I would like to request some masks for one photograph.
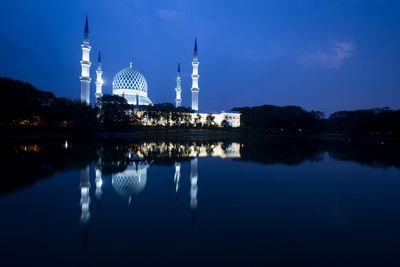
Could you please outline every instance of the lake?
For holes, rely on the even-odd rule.
[[[189,139],[180,141],[140,140],[125,138],[34,138],[14,140],[1,140],[2,174],[0,184],[0,266],[251,266],[400,266],[400,161],[398,145],[381,142],[351,142],[314,139],[275,138],[211,141]]]

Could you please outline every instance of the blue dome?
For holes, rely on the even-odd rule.
[[[147,92],[147,82],[145,78],[141,73],[136,71],[131,67],[127,67],[116,74],[113,80],[112,85],[113,90],[118,89],[129,89]]]

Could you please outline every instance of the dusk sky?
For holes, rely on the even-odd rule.
[[[237,107],[267,104],[278,105],[298,105],[308,110],[317,109],[329,114],[335,111],[389,106],[396,109],[400,109],[400,1],[356,0],[336,1],[306,0],[290,1],[276,0],[242,1],[228,0],[224,1],[210,0],[195,1],[187,0],[128,0],[62,1],[4,0],[0,12],[0,76],[5,76],[29,82],[41,90],[51,91],[60,96],[78,99],[80,95],[80,64],[85,15],[89,15],[91,54],[92,98],[95,90],[95,71],[99,48],[102,53],[103,76],[105,81],[103,93],[111,93],[113,75],[133,62],[133,68],[145,75],[149,88],[149,97],[154,103],[167,102],[174,103],[177,60],[181,60],[183,105],[189,107],[194,37],[198,37],[199,57],[199,101],[200,111],[219,111]]]

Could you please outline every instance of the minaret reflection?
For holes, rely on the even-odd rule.
[[[90,197],[89,193],[90,185],[90,181],[89,164],[87,167],[81,170],[80,175],[80,184],[81,198],[80,202],[81,208],[81,222],[86,225],[89,221],[90,217]]]
[[[95,179],[96,189],[95,194],[98,200],[100,200],[102,193],[102,188],[103,182],[102,178],[101,163],[99,163],[99,165],[95,167],[95,174],[96,178]]]
[[[177,162],[175,162],[175,171],[174,180],[176,187],[175,185],[176,193],[176,204],[178,207],[179,199],[179,185],[181,173],[181,163]]]
[[[81,169],[80,174],[80,184],[81,198],[80,202],[81,208],[81,217],[80,219],[83,226],[83,237],[82,244],[85,248],[86,247],[88,242],[88,224],[90,217],[90,196],[89,192],[90,186],[90,169],[89,165],[83,169]]]
[[[95,193],[97,200],[96,202],[97,206],[97,211],[95,212],[99,213],[101,208],[101,201],[100,201],[102,194],[103,179],[102,178],[101,159],[102,158],[100,158],[95,167],[95,187],[96,185]]]
[[[192,210],[192,227],[194,231],[195,222],[196,218],[197,198],[198,186],[197,187],[198,175],[198,158],[195,158],[191,160],[191,169],[190,180],[191,184],[190,191],[190,206]]]

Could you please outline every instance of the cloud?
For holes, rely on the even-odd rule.
[[[176,20],[181,18],[185,15],[183,14],[185,13],[174,10],[173,10],[162,9],[157,11],[156,15],[161,18],[167,20]]]
[[[339,69],[342,67],[343,63],[347,58],[351,57],[355,49],[355,44],[352,42],[334,42],[332,47],[330,51],[326,51],[319,49],[302,57],[301,61],[304,65],[313,66],[323,66],[330,69]]]

